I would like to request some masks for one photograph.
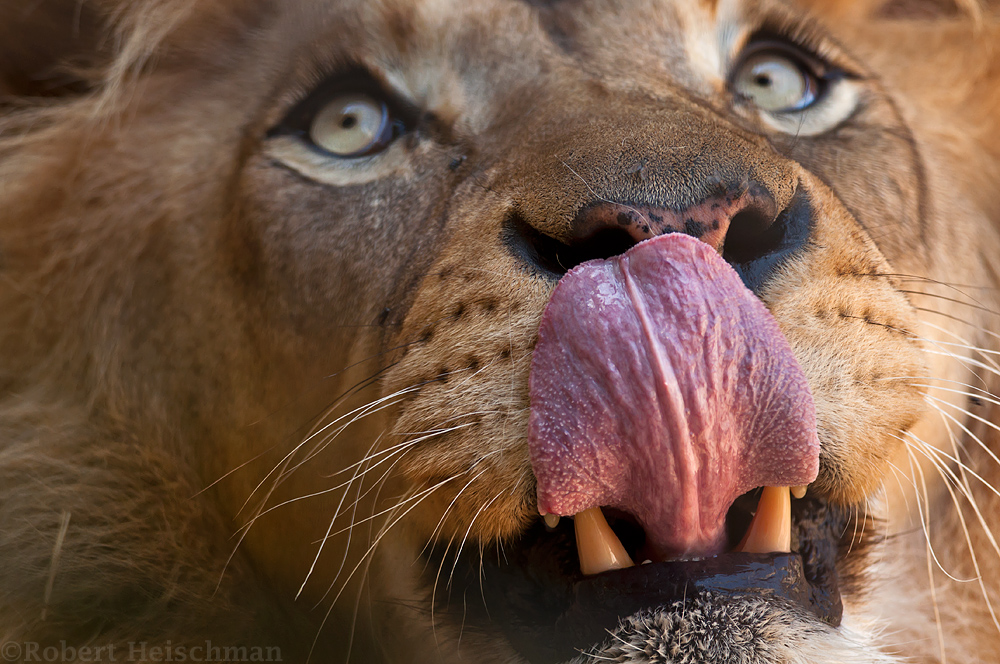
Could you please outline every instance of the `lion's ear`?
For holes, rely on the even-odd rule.
[[[88,74],[107,62],[109,42],[105,28],[104,14],[96,9],[93,2],[86,0],[38,0],[26,1],[8,0],[0,2],[0,97],[53,96],[80,93],[88,88]]]

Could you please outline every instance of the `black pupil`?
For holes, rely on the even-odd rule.
[[[756,84],[762,87],[766,87],[771,85],[772,81],[770,76],[766,74],[758,74],[754,79]]]
[[[343,117],[340,124],[342,128],[348,130],[354,128],[358,123],[357,116],[350,114]]]

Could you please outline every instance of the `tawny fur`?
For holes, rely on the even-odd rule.
[[[676,14],[637,2],[651,20],[611,19],[603,3],[588,3],[592,24],[546,25],[545,3],[342,2],[323,13],[300,3],[170,0],[19,3],[9,0],[0,7],[0,253],[0,641],[99,646],[129,643],[279,645],[286,661],[343,657],[349,641],[356,661],[451,661],[458,644],[479,661],[515,661],[509,647],[434,617],[412,563],[428,541],[472,551],[516,535],[537,516],[526,447],[527,377],[537,322],[552,287],[518,272],[500,242],[500,224],[513,208],[544,233],[563,235],[576,207],[643,170],[656,185],[630,184],[635,195],[674,195],[688,185],[671,179],[677,162],[635,166],[663,146],[700,145],[710,170],[749,168],[780,191],[793,180],[811,192],[821,219],[812,243],[761,292],[811,379],[826,456],[816,491],[876,516],[885,541],[864,563],[863,587],[845,598],[855,629],[832,634],[789,625],[795,618],[741,606],[785,640],[753,662],[805,661],[832,648],[844,662],[992,662],[999,648],[1000,554],[994,542],[1000,472],[994,414],[1000,203],[1000,26],[990,3],[808,3],[879,90],[868,107],[870,132],[846,154],[793,137],[760,140],[750,119],[737,129],[677,101],[676,89],[716,99],[689,58],[699,47],[658,30],[698,30],[708,3],[680,3]],[[365,174],[335,172],[264,136],[294,101],[347,59],[404,72],[405,81],[455,134],[445,147],[425,143]],[[589,46],[587,76],[545,36],[561,30]],[[519,84],[534,112],[507,102]],[[660,127],[677,104],[687,125]],[[650,619],[668,634],[677,612]],[[979,406],[954,391],[977,387]],[[635,662],[627,646],[605,654]]]

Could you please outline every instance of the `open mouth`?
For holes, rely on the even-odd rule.
[[[852,547],[858,547],[848,511],[810,494],[791,502],[790,552],[756,553],[738,550],[750,531],[761,492],[757,490],[740,497],[728,512],[727,526],[730,551],[709,557],[640,563],[633,566],[589,575],[580,570],[586,554],[577,546],[576,519],[560,519],[554,529],[540,520],[518,540],[460,562],[455,569],[450,591],[439,594],[439,612],[449,612],[469,629],[498,628],[514,648],[533,664],[564,662],[608,641],[622,620],[641,612],[683,610],[684,605],[701,598],[721,603],[742,597],[761,598],[813,616],[834,627],[840,624],[842,610],[837,565]],[[610,511],[608,522],[615,538],[628,556],[640,559],[646,542],[642,528],[627,515]]]
[[[501,625],[511,643],[534,663],[565,661],[609,639],[622,620],[646,611],[682,610],[686,601],[711,595],[714,603],[741,596],[769,601],[836,626],[842,617],[836,565],[852,516],[806,491],[820,471],[815,408],[805,375],[773,315],[711,246],[684,235],[665,235],[639,243],[620,256],[583,262],[560,279],[542,316],[529,381],[531,404],[527,436],[541,520],[518,541],[498,550],[497,557],[466,573],[463,607],[467,620],[481,603],[486,613],[472,618]],[[483,602],[468,601],[478,580]]]

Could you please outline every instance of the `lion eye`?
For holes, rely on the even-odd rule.
[[[819,87],[819,80],[806,65],[786,55],[771,51],[752,53],[738,64],[733,76],[731,84],[734,92],[749,101],[762,110],[774,113],[801,111],[810,106],[816,101]]]
[[[380,151],[387,147],[398,134],[397,127],[385,102],[363,93],[345,93],[332,99],[320,108],[313,118],[308,129],[309,139],[318,147],[335,156],[345,158],[369,155]]]

